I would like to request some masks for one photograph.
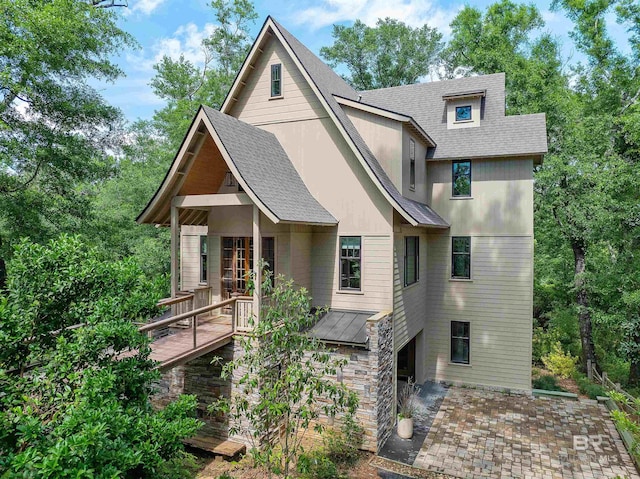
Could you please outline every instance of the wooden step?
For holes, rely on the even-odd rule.
[[[240,454],[244,454],[246,450],[246,446],[243,444],[229,440],[211,437],[196,436],[192,438],[186,439],[182,442],[191,446],[223,456],[230,458],[233,458]]]

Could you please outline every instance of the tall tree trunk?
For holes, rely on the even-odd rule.
[[[574,254],[574,278],[576,290],[576,298],[578,306],[579,318],[579,322],[582,350],[582,370],[586,372],[587,368],[587,361],[591,360],[592,364],[596,364],[596,359],[592,331],[591,313],[589,309],[588,294],[586,287],[584,276],[585,270],[585,247],[584,242],[577,240],[572,240],[572,247]]]

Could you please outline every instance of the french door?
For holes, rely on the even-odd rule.
[[[221,264],[222,270],[221,274],[223,299],[230,298],[232,293],[246,294],[248,289],[248,281],[253,265],[253,237],[222,237],[222,260]],[[262,237],[262,258],[269,264],[268,269],[274,272],[275,256],[275,246],[273,237]]]

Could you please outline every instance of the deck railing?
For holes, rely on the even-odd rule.
[[[139,331],[150,335],[153,331],[181,323],[188,322],[193,332],[193,349],[197,349],[197,333],[199,317],[216,310],[228,306],[232,306],[231,325],[231,329],[232,333],[247,331],[245,324],[248,324],[247,312],[245,309],[244,304],[249,301],[253,302],[253,298],[245,296],[239,296],[215,304],[211,304],[169,317],[169,318],[145,325],[140,327]],[[158,303],[166,306],[170,304],[180,304],[188,300],[182,300],[171,303],[173,299],[177,300],[179,298],[172,298]],[[241,302],[242,315],[237,315],[238,302]],[[237,317],[241,318],[242,324],[239,329]]]

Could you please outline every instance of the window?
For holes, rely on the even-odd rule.
[[[404,285],[407,286],[416,283],[419,278],[419,237],[415,236],[405,236],[404,281]]]
[[[457,106],[455,109],[455,120],[456,122],[461,121],[468,121],[472,120],[472,109],[471,105],[467,105],[463,106]]]
[[[271,97],[278,97],[282,95],[282,89],[281,68],[281,64],[275,64],[271,66]]]
[[[460,161],[453,161],[452,166],[452,197],[471,197],[471,160],[462,160]]]
[[[471,237],[452,237],[452,271],[451,278],[470,279],[471,253],[470,251]]]
[[[266,264],[264,269],[270,271],[272,281],[274,280],[273,276],[275,272],[275,242],[274,237],[262,237],[262,259]]]
[[[409,155],[410,161],[410,177],[409,186],[410,190],[415,191],[415,141],[412,139],[410,139]]]
[[[200,283],[206,283],[207,281],[207,236],[203,235],[204,236],[200,236]]]
[[[361,290],[361,237],[340,237],[340,290]]]
[[[470,336],[470,322],[452,321],[451,324],[451,355],[450,360],[452,363],[463,364],[469,364]]]

